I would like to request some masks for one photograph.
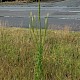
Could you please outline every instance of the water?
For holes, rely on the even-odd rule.
[[[48,20],[49,28],[54,29],[61,29],[66,26],[68,26],[72,28],[72,30],[79,31],[80,31],[80,0],[65,0],[67,1],[57,2],[55,3],[51,2],[41,3],[41,24],[43,28],[44,26],[44,20],[47,14],[48,12],[49,14]],[[0,26],[15,27],[28,27],[29,23],[30,23],[30,19],[29,16],[30,12],[32,12],[34,16],[35,14],[36,16],[36,21],[34,25],[37,26],[38,26],[38,3],[27,3],[29,4],[21,5],[10,5],[0,6]]]

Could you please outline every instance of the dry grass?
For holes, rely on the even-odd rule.
[[[43,47],[44,51],[43,49],[43,71],[44,79],[47,80],[80,80],[80,32],[70,32],[69,30],[65,30],[59,31],[48,30],[46,40]],[[29,29],[19,28],[0,28],[0,80],[34,80],[34,74],[35,54],[37,53],[37,49],[36,48],[35,43],[30,33],[30,31]],[[44,30],[41,31],[44,32]]]

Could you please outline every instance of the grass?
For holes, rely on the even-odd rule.
[[[80,80],[80,32],[72,32],[68,30],[57,30],[55,31],[51,30],[47,30],[47,35],[45,39],[44,46],[43,44],[42,64],[43,76],[44,80]],[[38,51],[37,50],[36,43],[32,36],[31,37],[30,29],[18,28],[0,28],[0,80],[34,80],[35,66],[35,55],[36,55]],[[36,36],[38,42],[39,33],[39,31],[38,29],[36,33],[36,31],[34,28],[35,37]],[[42,30],[42,37],[44,37],[45,30]],[[37,33],[38,31],[38,35]]]
[[[34,23],[35,25],[36,17],[35,15],[33,16],[31,11],[30,16],[30,21],[29,28],[31,29],[17,28],[0,28],[1,33],[0,36],[1,40],[0,41],[0,64],[1,62],[0,66],[1,70],[0,71],[1,76],[0,79],[3,80],[80,80],[80,76],[79,78],[80,72],[80,66],[79,62],[80,50],[80,32],[72,32],[68,30],[65,28],[64,30],[58,31],[47,30],[48,26],[48,13],[45,19],[45,29],[42,29],[41,26],[40,6],[40,0],[38,0],[38,25],[39,29],[35,28]]]

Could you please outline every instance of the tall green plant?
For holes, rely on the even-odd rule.
[[[41,21],[41,16],[40,12],[41,14],[40,5],[40,0],[38,0],[38,25],[39,29],[38,31],[36,27],[37,35],[35,33],[35,27],[34,29],[35,25],[34,26],[35,22],[35,19],[36,21],[35,16],[32,15],[32,11],[30,14],[30,24],[29,24],[31,36],[32,36],[33,40],[34,43],[37,48],[37,53],[35,55],[35,71],[34,80],[44,80],[43,77],[42,63],[43,55],[42,57],[43,53],[43,49],[45,41],[47,31],[48,23],[48,15],[49,15],[48,13],[45,19],[45,23],[44,27],[45,25],[44,35],[42,38],[42,34]]]
[[[42,80],[42,55],[43,51],[42,40],[42,35],[41,26],[41,22],[40,9],[40,0],[38,0],[38,16],[39,28],[39,42],[37,47],[38,51],[38,53],[36,55],[36,59],[35,72],[35,80]]]

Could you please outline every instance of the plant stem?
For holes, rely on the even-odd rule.
[[[41,28],[42,30],[41,25],[41,21],[40,8],[40,0],[38,0],[38,18],[40,31],[39,32],[39,42],[37,47],[38,49],[37,48],[38,53],[36,55],[36,59],[35,72],[35,80],[42,80],[42,55],[43,51],[42,40],[42,33]]]
[[[40,40],[41,38],[41,16],[40,13],[41,15],[40,8],[40,0],[38,0],[38,18],[40,31]],[[41,40],[40,41],[41,43]]]

